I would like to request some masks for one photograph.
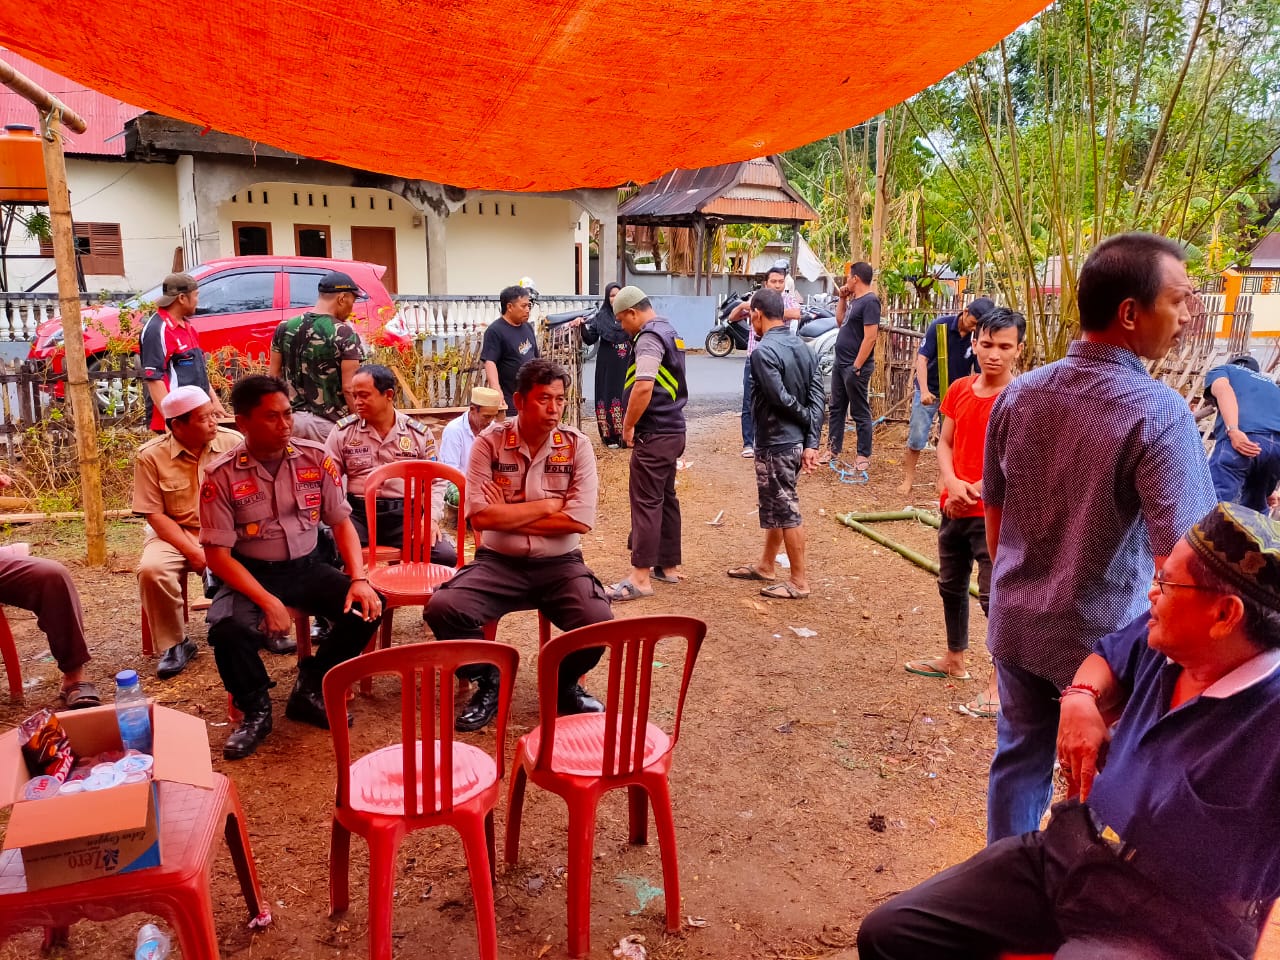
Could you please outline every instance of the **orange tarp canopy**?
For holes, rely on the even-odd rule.
[[[0,5],[0,44],[58,73],[136,106],[314,158],[392,175],[478,188],[527,191],[646,182],[673,168],[696,168],[756,157],[799,146],[867,119],[943,77],[1001,39],[1045,6],[1045,0],[528,0],[362,0],[8,0]]]

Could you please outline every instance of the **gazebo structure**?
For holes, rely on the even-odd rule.
[[[675,170],[644,186],[618,208],[619,228],[629,225],[692,229],[695,240],[695,294],[701,294],[705,277],[706,293],[710,294],[710,271],[704,268],[707,252],[713,248],[715,232],[725,224],[761,223],[791,225],[792,231],[791,268],[795,271],[800,224],[818,219],[817,214],[788,181],[776,155],[751,160],[692,170]]]

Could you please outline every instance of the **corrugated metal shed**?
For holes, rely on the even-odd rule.
[[[817,214],[788,182],[776,157],[770,156],[749,161],[693,170],[675,170],[648,184],[621,205],[618,212],[619,219],[631,224],[677,226],[689,226],[698,221],[769,223],[791,223],[817,220]]]
[[[86,120],[89,129],[83,134],[66,133],[66,153],[71,156],[81,155],[113,157],[124,156],[126,139],[121,135],[126,122],[141,114],[142,110],[73,82],[10,51],[0,47],[0,57],[14,68],[51,93]],[[39,125],[36,109],[24,98],[0,85],[0,127],[11,124]]]

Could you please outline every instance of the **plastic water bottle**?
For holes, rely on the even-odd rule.
[[[171,939],[155,925],[148,923],[139,930],[135,955],[135,960],[165,960],[170,953]]]
[[[124,670],[117,673],[115,701],[117,719],[123,747],[151,755],[153,747],[148,705],[142,691],[137,673],[133,670]]]

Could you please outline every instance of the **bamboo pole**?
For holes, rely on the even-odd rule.
[[[918,566],[938,577],[939,571],[939,563],[908,547],[892,540],[861,521],[866,520],[870,521],[917,520],[931,526],[935,525],[929,520],[937,520],[931,515],[912,509],[900,511],[875,514],[857,514],[849,513],[836,516],[837,521],[902,556]],[[977,586],[971,582],[968,592],[976,598],[980,595]]]
[[[67,373],[67,390],[71,403],[80,473],[86,537],[86,562],[92,566],[100,566],[106,563],[106,526],[98,449],[96,412],[89,382],[81,319],[74,236],[61,130],[61,105],[55,102],[53,107],[42,115],[42,143],[49,197],[48,201],[53,240]]]
[[[51,94],[6,63],[0,61],[0,81],[35,106],[41,117],[43,154],[49,198],[48,203],[50,214],[68,378],[68,391],[71,401],[81,479],[82,497],[86,528],[86,560],[91,565],[100,566],[106,563],[106,525],[98,450],[95,407],[89,385],[81,322],[74,239],[61,130],[63,123],[79,134],[87,129],[86,121]]]

